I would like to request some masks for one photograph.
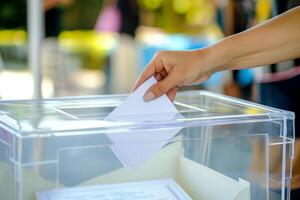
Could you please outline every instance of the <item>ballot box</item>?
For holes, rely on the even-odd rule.
[[[274,200],[289,200],[290,196],[294,142],[294,116],[292,112],[277,109],[205,91],[187,91],[178,93],[172,105],[178,113],[165,111],[165,105],[158,105],[161,112],[157,113],[139,110],[139,105],[123,108],[129,110],[122,118],[109,117],[114,109],[123,103],[127,97],[126,95],[112,95],[62,98],[39,100],[0,101],[0,200],[87,200],[133,200],[137,199],[154,200],[162,199],[169,200]],[[143,114],[135,115],[136,110]]]

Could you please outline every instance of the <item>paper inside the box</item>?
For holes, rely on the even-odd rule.
[[[153,127],[148,127],[137,130],[129,129],[119,133],[109,134],[106,136],[114,143],[111,147],[113,151],[124,166],[132,168],[136,168],[155,154],[175,136],[182,128],[178,127],[159,128],[153,129]],[[175,120],[179,118],[183,118],[181,114],[177,110],[173,104],[166,95],[164,95],[150,102],[145,102],[143,99],[144,94],[151,86],[157,82],[153,76],[144,83],[133,93],[129,95],[127,99],[107,116],[105,120],[131,122],[134,124],[138,123],[157,122]]]
[[[135,200],[157,200],[161,199],[168,200],[192,200],[180,187],[173,179],[162,179],[158,180],[155,180],[125,183],[113,184],[99,185],[86,187],[76,188],[69,188],[65,189],[40,192],[36,194],[38,200],[76,200],[80,199],[91,200],[114,200],[118,199]]]

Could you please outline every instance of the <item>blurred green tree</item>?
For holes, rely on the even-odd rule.
[[[1,0],[0,5],[0,29],[26,29],[26,0]]]
[[[215,10],[214,1],[210,0],[138,0],[139,3],[142,9],[141,16],[143,25],[146,25],[159,27],[169,32],[197,33],[199,33],[203,27],[214,24],[215,18]]]

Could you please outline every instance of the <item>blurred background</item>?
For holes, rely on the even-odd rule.
[[[47,97],[89,95],[120,93],[128,93],[139,74],[150,60],[156,51],[164,49],[171,50],[185,50],[205,47],[212,44],[226,36],[242,31],[271,17],[274,5],[273,0],[26,0],[1,0],[0,5],[0,99],[24,99],[36,97]],[[256,100],[256,84],[259,77],[259,69],[217,73],[207,82],[188,88],[189,89],[206,89],[245,99]],[[33,7],[39,9],[40,15],[34,13]],[[41,37],[34,35],[36,30],[40,31]]]

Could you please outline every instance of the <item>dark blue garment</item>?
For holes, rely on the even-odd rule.
[[[233,1],[234,27],[234,33],[238,33],[243,31],[251,27],[253,19],[255,19],[256,10],[255,12],[256,6],[256,0],[235,0]]]
[[[263,104],[274,107],[295,112],[296,117],[295,120],[295,134],[296,138],[300,138],[300,119],[299,121],[300,113],[300,75],[296,76],[296,77],[282,81],[275,82],[271,83],[262,83],[260,86],[260,102]],[[291,190],[291,200],[300,200],[300,188]],[[293,165],[297,165],[300,163],[293,163]]]
[[[118,0],[118,4],[117,5],[121,15],[122,20],[121,25],[120,33],[124,33],[133,36],[135,36],[135,32],[138,27],[140,23],[139,16],[139,8],[137,0]]]
[[[273,0],[272,12],[272,16],[274,17],[287,11],[298,6],[300,6],[300,0]],[[276,63],[270,65],[270,71],[271,73],[275,73],[278,72],[277,65]],[[300,64],[300,58],[298,58],[294,60],[291,67],[295,66],[299,66]]]
[[[57,7],[55,8],[53,8],[45,12],[45,36],[48,37],[57,37],[59,34],[61,30],[62,11],[60,7]]]
[[[291,200],[299,200],[300,198],[300,189],[294,189],[296,190],[292,190],[291,195]]]
[[[285,80],[276,82],[266,83],[261,83],[260,86],[260,103],[264,104],[265,105],[274,107],[295,112],[296,117],[295,122],[295,133],[296,137],[300,137],[300,119],[299,121],[300,113],[300,75],[299,75],[289,79]]]

